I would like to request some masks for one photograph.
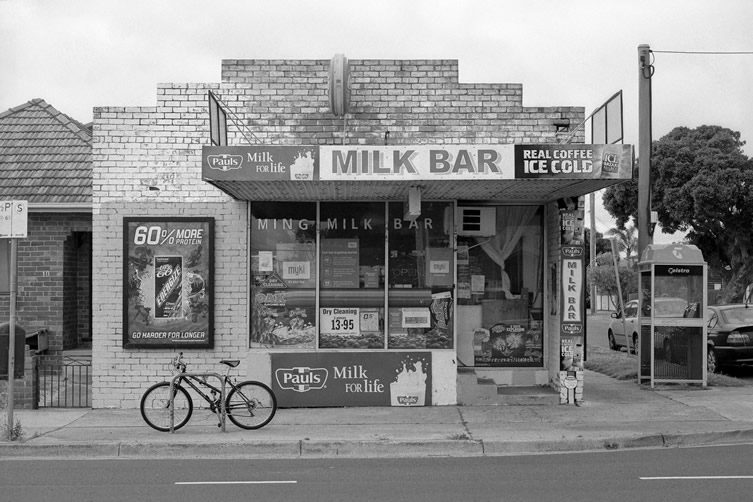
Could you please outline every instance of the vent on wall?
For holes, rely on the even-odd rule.
[[[491,236],[495,235],[496,229],[496,209],[493,207],[459,207],[457,221],[459,222],[458,235],[463,236]]]

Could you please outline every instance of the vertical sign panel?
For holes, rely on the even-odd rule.
[[[584,261],[585,257],[584,236],[584,201],[581,197],[562,199],[560,203],[561,238],[560,278],[561,290],[560,329],[561,351],[561,370],[570,370],[574,367],[582,368],[582,353],[584,344],[585,328],[585,270]]]

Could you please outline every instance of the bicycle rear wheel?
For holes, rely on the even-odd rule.
[[[147,424],[158,431],[167,432],[170,430],[170,382],[162,382],[154,385],[147,390],[142,397],[140,407],[142,417]],[[192,400],[186,390],[178,385],[174,385],[173,390],[174,396],[173,400],[174,420],[174,425],[173,430],[179,429],[185,425],[191,417],[193,408]]]
[[[244,381],[234,386],[230,391],[226,400],[226,407],[227,417],[237,426],[244,429],[259,429],[271,421],[277,410],[277,403],[275,395],[270,388],[261,382],[251,381]]]

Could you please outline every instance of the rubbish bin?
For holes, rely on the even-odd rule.
[[[24,377],[24,362],[25,330],[17,324],[15,324],[14,371],[14,378],[19,379]],[[9,341],[10,323],[0,323],[0,380],[7,380],[8,376],[8,355]]]

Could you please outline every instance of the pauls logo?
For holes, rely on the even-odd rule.
[[[582,326],[578,324],[566,324],[562,326],[562,331],[567,334],[570,335],[581,334],[582,332]]]
[[[303,393],[312,390],[319,390],[324,388],[327,382],[328,372],[325,368],[295,367],[291,368],[278,368],[275,372],[275,377],[278,384],[281,389],[290,390]]]
[[[579,247],[564,247],[563,249],[563,253],[565,256],[572,257],[578,257],[583,255],[583,249]]]
[[[235,169],[239,169],[242,167],[243,159],[243,155],[220,154],[222,155],[208,155],[207,158],[208,166],[212,169],[224,171],[227,171]]]
[[[407,406],[415,406],[417,405],[419,400],[419,396],[415,395],[410,395],[412,396],[397,396],[397,400],[400,405]]]

